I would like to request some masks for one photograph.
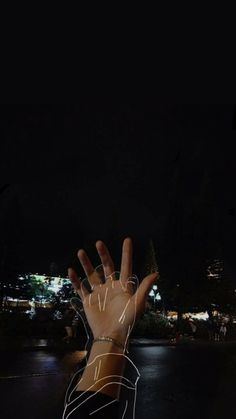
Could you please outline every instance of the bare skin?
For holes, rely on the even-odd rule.
[[[152,287],[158,276],[158,272],[152,273],[144,278],[138,288],[135,290],[133,285],[134,281],[132,277],[132,242],[130,238],[126,238],[123,243],[122,252],[122,256],[119,280],[115,280],[114,271],[115,271],[113,262],[109,252],[105,244],[99,241],[95,244],[102,263],[106,280],[103,284],[100,277],[94,268],[88,256],[84,250],[79,250],[78,257],[92,288],[92,294],[87,290],[73,269],[68,269],[69,277],[75,289],[79,295],[82,301],[85,314],[95,339],[102,336],[107,336],[112,338],[119,342],[125,347],[127,344],[130,333],[135,322],[143,313],[148,295]],[[78,385],[77,391],[100,391],[112,397],[117,398],[119,393],[119,385],[110,385],[106,377],[114,375],[122,375],[124,368],[125,360],[124,351],[116,345],[111,342],[94,342],[91,351],[86,368]],[[98,367],[98,363],[102,359],[99,365],[99,377],[95,378],[94,370]]]

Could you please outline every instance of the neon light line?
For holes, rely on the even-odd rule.
[[[122,419],[124,419],[124,416],[126,412],[128,404],[128,400],[126,400],[126,404],[125,409],[122,416]]]
[[[103,311],[105,311],[105,305],[108,291],[108,288],[106,288],[105,296],[103,306]]]
[[[129,299],[121,315],[119,319],[119,322],[121,322],[121,320],[124,315],[129,303],[130,303],[130,299]]]
[[[100,294],[98,294],[98,297],[99,309],[101,313],[101,305]]]
[[[112,400],[111,402],[109,402],[103,406],[88,414],[91,415],[95,413],[109,405],[117,401],[117,399]]]

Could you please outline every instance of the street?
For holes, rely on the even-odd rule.
[[[138,394],[136,406],[136,419],[143,419],[148,415],[148,419],[167,418],[183,419],[196,418],[206,419],[235,418],[236,367],[236,344],[224,343],[217,343],[201,345],[195,344],[190,345],[176,346],[141,346],[131,347],[130,354],[132,360],[138,369],[141,375],[138,385]],[[1,369],[0,389],[1,393],[1,409],[0,414],[2,419],[12,419],[17,417],[27,419],[58,419],[62,417],[63,398],[70,377],[84,355],[83,351],[63,352],[59,353],[41,350],[33,351],[1,353],[0,365]]]

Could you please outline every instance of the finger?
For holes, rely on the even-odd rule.
[[[132,274],[132,241],[130,238],[126,238],[123,243],[122,252],[121,269],[120,278],[122,282],[126,282],[128,279]]]
[[[82,301],[89,293],[88,290],[85,288],[78,277],[76,272],[71,268],[69,268],[68,271],[68,275],[73,287],[74,287],[75,290],[79,295]]]
[[[82,306],[81,299],[77,297],[73,297],[70,299],[70,303],[72,307],[76,312],[77,313],[79,314],[81,311],[82,310],[83,310]]]
[[[86,275],[89,281],[91,288],[92,288],[96,285],[102,284],[99,278],[99,276],[95,270],[89,258],[86,253],[83,249],[82,249],[78,251],[78,257]]]
[[[139,285],[138,277],[136,275],[132,275],[125,284],[124,287],[125,285],[125,290],[131,293],[132,294],[134,294],[136,291]]]
[[[103,285],[105,282],[105,275],[103,266],[102,264],[98,266],[95,269],[100,279],[100,281]]]
[[[136,298],[137,310],[137,315],[138,317],[143,313],[148,296],[151,289],[153,285],[159,276],[159,272],[155,272],[145,277],[139,286],[139,287],[135,294]]]
[[[106,246],[102,241],[97,241],[96,246],[97,250],[103,266],[105,277],[107,277],[113,274],[114,272],[114,265],[111,257],[107,247]]]

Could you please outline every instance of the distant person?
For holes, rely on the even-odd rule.
[[[36,306],[34,298],[29,302],[29,304],[31,308],[29,313],[30,317],[30,319],[34,319],[36,316]]]
[[[75,338],[73,339],[77,338],[78,329],[79,321],[79,315],[76,313],[73,318],[72,323],[72,338]]]
[[[73,337],[73,332],[72,323],[75,316],[75,312],[71,306],[68,306],[64,313],[63,318],[64,327],[66,332],[66,336],[62,339],[67,342],[65,343],[70,343],[70,342]]]
[[[222,323],[220,327],[220,339],[221,341],[225,341],[226,336],[227,332],[227,328],[225,323]]]
[[[176,333],[175,328],[176,328],[175,324],[171,319],[168,324],[168,325],[170,328],[170,333],[169,340],[170,344],[176,343]]]
[[[214,326],[213,321],[209,319],[207,323],[208,335],[208,337],[210,341],[214,340]]]
[[[180,342],[183,337],[183,335],[179,327],[176,328],[175,342],[178,343]]]
[[[196,339],[197,326],[195,322],[191,319],[190,318],[189,322],[192,334],[192,338],[195,339]]]
[[[214,323],[214,339],[215,341],[219,341],[220,339],[220,326],[218,320],[215,320]]]

